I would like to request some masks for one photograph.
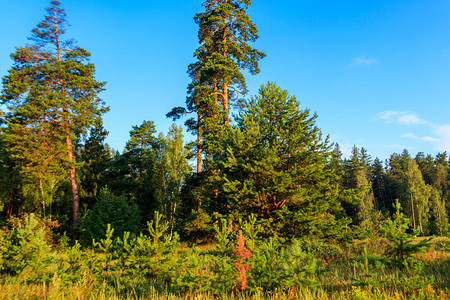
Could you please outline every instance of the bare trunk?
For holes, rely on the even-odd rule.
[[[200,127],[201,119],[201,115],[199,111],[198,114],[198,119],[197,138],[197,173],[201,173],[202,169],[202,167],[201,162],[202,164],[201,158],[202,160],[201,153],[201,131]]]
[[[375,204],[375,198],[373,188],[372,183],[370,183],[370,190],[372,198],[373,204]]]
[[[226,125],[230,124],[229,123],[229,101],[228,84],[224,77],[223,84],[223,106],[225,114],[224,123]],[[225,28],[223,35],[223,43],[226,44],[227,40],[228,35],[227,37],[228,30],[226,29]],[[227,57],[227,48],[225,45],[224,50],[224,57]]]
[[[218,90],[217,83],[217,79],[218,78],[214,77],[214,91],[215,103],[217,106],[218,102],[218,96],[217,92]]]
[[[44,217],[45,215],[45,198],[44,191],[42,183],[42,179],[39,179],[40,190],[41,194],[42,202],[41,201],[43,212]]]
[[[224,84],[223,93],[223,105],[225,113],[225,115],[224,124],[227,125],[229,124],[229,105],[228,86],[225,82]]]
[[[7,206],[7,213],[8,217],[11,217],[12,215],[13,209],[13,205],[12,200],[11,202],[12,197],[10,197],[10,201]]]
[[[171,214],[170,221],[171,219],[170,237],[170,240],[172,240],[173,236],[174,223],[176,208],[177,204],[174,196],[172,192],[172,197],[173,201],[172,205]]]
[[[75,227],[78,223],[79,207],[79,195],[77,179],[76,174],[76,169],[74,165],[73,165],[75,162],[75,158],[73,153],[72,142],[70,136],[66,136],[66,140],[67,152],[69,160],[70,165],[71,163],[70,170],[70,177],[69,177],[71,185],[73,210],[73,224]]]
[[[56,9],[54,12],[54,17],[55,33],[56,43],[57,51],[57,55],[58,61],[61,61],[61,47],[59,39],[58,19],[57,13]]]
[[[414,205],[413,198],[412,194],[410,194],[411,204],[412,210],[413,226],[414,230],[416,230],[415,214],[414,209]]]
[[[419,216],[419,223],[421,235],[424,236],[423,226],[422,225],[421,219]]]

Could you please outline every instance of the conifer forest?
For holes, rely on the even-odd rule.
[[[187,70],[189,81],[186,97],[165,116],[175,123],[164,133],[158,133],[154,121],[147,120],[129,129],[129,138],[123,151],[115,150],[105,142],[109,133],[101,118],[111,109],[101,94],[109,85],[99,80],[89,50],[81,47],[83,40],[73,41],[69,29],[70,11],[64,11],[64,1],[51,0],[41,20],[11,55],[11,67],[3,76],[0,97],[0,298],[5,299],[450,299],[450,156],[445,152],[430,154],[405,150],[382,160],[371,156],[365,148],[354,147],[349,155],[344,155],[338,145],[318,127],[317,116],[273,79],[254,91],[247,89],[246,78],[260,73],[260,63],[268,55],[254,46],[260,35],[249,11],[251,0],[204,0],[203,9],[193,16],[198,30],[198,47]]]

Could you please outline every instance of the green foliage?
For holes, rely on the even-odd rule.
[[[8,150],[3,132],[2,127],[0,127],[0,212],[4,212],[10,216],[13,212],[17,212],[17,208],[21,203],[19,200],[20,189],[22,178],[16,168],[16,164],[11,154]],[[1,110],[0,113],[1,116]]]
[[[101,120],[97,121],[94,127],[91,128],[88,138],[80,151],[80,160],[83,164],[80,169],[80,196],[83,204],[87,204],[91,209],[102,189],[106,186],[106,171],[110,168],[112,157],[112,152],[105,143],[108,132],[103,127]]]
[[[349,299],[410,299],[415,297],[421,299],[446,299],[447,295],[443,289],[448,279],[448,264],[435,260],[435,267],[433,271],[422,261],[410,256],[401,269],[397,266],[385,267],[379,257],[370,255],[365,246],[360,256],[355,247],[350,254],[341,252],[324,243],[294,240],[284,246],[277,237],[261,238],[261,227],[253,215],[246,221],[232,223],[222,220],[216,225],[217,243],[206,248],[180,247],[177,236],[170,237],[168,224],[158,212],[148,224],[148,233],[132,237],[128,232],[117,238],[113,237],[115,231],[109,225],[105,236],[95,243],[95,249],[82,248],[78,243],[70,247],[64,241],[54,250],[50,250],[51,264],[36,263],[37,259],[31,256],[33,263],[29,262],[20,273],[2,270],[7,281],[15,284],[16,294],[12,294],[8,283],[4,283],[5,278],[0,277],[0,287],[3,295],[22,295],[22,288],[39,287],[40,282],[46,285],[38,294],[56,298],[69,295],[88,298],[100,291],[99,295],[104,298],[108,295],[117,298],[185,299],[195,297],[202,299],[224,298],[228,299],[298,299],[326,299],[330,298]],[[0,260],[5,258],[5,250],[10,249],[12,240],[8,232],[0,236],[1,253]],[[37,231],[31,221],[30,226],[42,242],[48,238]],[[19,267],[22,260],[10,261],[12,267]],[[27,226],[17,222],[14,227],[22,231]],[[330,262],[327,256],[342,256]],[[24,298],[32,298],[33,292],[29,292]],[[44,243],[47,250],[51,247]]]
[[[320,268],[318,263],[316,259],[312,253],[304,251],[301,247],[301,242],[298,240],[293,240],[292,245],[285,250],[284,266],[283,266],[287,273],[288,281],[286,285],[296,287],[307,287],[316,286],[320,283],[314,278],[319,272]]]
[[[259,94],[246,104],[244,109],[237,119],[237,127],[222,146],[228,150],[215,158],[216,171],[207,188],[211,192],[208,196],[215,210],[225,214],[229,214],[236,219],[241,217],[246,218],[252,213],[266,221],[266,231],[287,237],[304,236],[320,239],[342,238],[341,234],[345,231],[347,219],[336,220],[334,213],[341,209],[339,202],[341,189],[333,184],[340,178],[328,166],[330,155],[330,146],[327,139],[323,140],[319,129],[315,124],[316,115],[311,116],[309,110],[301,110],[295,97],[289,95],[288,91],[280,89],[276,84],[270,82],[260,88]],[[211,191],[217,191],[216,197]]]
[[[343,167],[345,170],[343,178],[343,184],[347,189],[351,189],[353,192],[353,197],[343,203],[347,215],[352,218],[352,223],[355,233],[359,238],[363,238],[376,235],[381,219],[381,213],[375,209],[375,197],[373,187],[371,180],[372,172],[371,159],[364,147],[359,150],[356,146],[353,147],[351,156],[343,161]]]
[[[250,20],[247,11],[251,1],[226,1],[222,0],[216,1],[207,0],[204,4],[205,11],[196,14],[195,21],[199,26],[198,35],[200,45],[194,55],[198,61],[189,65],[188,73],[192,80],[188,87],[188,95],[185,108],[181,107],[174,108],[167,116],[177,119],[187,114],[195,113],[196,117],[187,120],[185,124],[191,132],[197,136],[197,141],[191,144],[196,151],[197,165],[197,173],[202,172],[202,153],[205,154],[205,169],[209,172],[208,162],[215,153],[220,152],[219,143],[229,132],[229,116],[230,106],[234,104],[239,105],[241,95],[246,94],[247,90],[245,79],[241,71],[246,69],[253,75],[259,73],[259,60],[265,57],[264,53],[251,47],[250,42],[255,42],[258,37],[256,25]]]
[[[430,229],[439,235],[443,236],[448,233],[449,226],[449,222],[447,213],[445,207],[445,201],[442,197],[440,192],[437,188],[433,187],[431,190],[431,195],[430,200],[432,208],[432,213],[431,224]]]
[[[45,226],[40,226],[39,221],[33,214],[27,216],[14,227],[9,234],[3,236],[1,240],[2,246],[0,252],[1,270],[12,275],[20,275],[24,281],[35,281],[39,280],[48,281],[51,277],[51,267],[54,260],[55,256],[46,238],[47,233]]]
[[[158,208],[155,198],[155,192],[153,182],[155,175],[155,158],[159,150],[158,139],[153,135],[157,132],[153,121],[144,121],[141,125],[133,127],[130,133],[130,139],[127,143],[123,155],[117,154],[112,163],[112,170],[109,175],[109,179],[111,183],[111,189],[118,195],[126,195],[128,199],[137,204],[139,208],[139,213],[143,220],[147,220],[152,218],[153,211]]]
[[[126,231],[133,232],[137,232],[140,221],[138,207],[134,204],[129,204],[124,197],[116,197],[107,189],[103,189],[100,193],[98,202],[87,213],[85,217],[83,217],[81,224],[81,230],[83,238],[83,242],[86,244],[90,244],[93,238],[94,239],[98,240],[105,236],[109,223],[115,232],[115,236],[121,236]]]
[[[427,246],[429,240],[423,240],[416,244],[412,244],[412,238],[418,235],[419,229],[414,230],[412,234],[406,233],[410,226],[410,222],[401,211],[401,206],[397,199],[395,207],[396,209],[396,213],[393,220],[387,219],[380,230],[383,236],[387,238],[391,243],[386,254],[392,263],[396,265],[403,265],[407,267],[411,264],[408,263],[414,262],[413,255],[422,250]]]
[[[178,214],[181,206],[181,190],[186,178],[191,170],[189,163],[186,157],[188,154],[184,146],[182,128],[177,127],[173,124],[170,128],[168,133],[165,138],[161,133],[158,139],[159,147],[154,156],[154,163],[152,175],[152,183],[155,200],[158,205],[157,209],[162,213],[165,218],[170,224],[170,232],[173,233],[176,220]]]
[[[98,96],[106,83],[97,81],[95,77],[95,66],[89,61],[90,53],[79,47],[74,47],[73,40],[64,40],[63,36],[67,27],[66,13],[60,6],[60,1],[51,1],[44,20],[33,29],[31,39],[34,44],[17,48],[11,57],[15,63],[4,78],[0,104],[6,104],[8,111],[6,117],[5,140],[18,169],[24,178],[22,192],[25,199],[31,202],[31,207],[35,210],[40,207],[45,211],[45,206],[53,203],[58,190],[67,180],[69,172],[72,188],[74,223],[77,223],[79,202],[77,188],[76,169],[76,153],[73,143],[92,126],[101,114],[109,110]]]
[[[414,230],[418,227],[422,235],[424,235],[428,226],[428,215],[430,208],[430,203],[429,199],[431,195],[431,186],[426,184],[416,162],[410,157],[408,152],[404,151],[401,156],[395,155],[391,156],[391,162],[392,168],[391,172],[395,179],[396,185],[398,189],[399,199],[402,206],[405,210],[405,214],[412,220]]]
[[[379,281],[378,276],[379,272],[383,271],[385,267],[381,260],[370,256],[367,250],[367,246],[365,244],[363,253],[359,260],[354,260],[353,265],[354,263],[354,278],[353,278],[355,286],[361,286],[366,287],[368,286],[377,287],[384,283],[384,281]],[[358,273],[355,271],[358,269]]]
[[[211,237],[214,232],[214,227],[210,224],[212,224],[212,219],[210,215],[204,210],[200,208],[200,209],[196,210],[192,210],[187,219],[184,226],[186,237],[187,239],[196,244],[200,244],[208,242],[211,238]]]

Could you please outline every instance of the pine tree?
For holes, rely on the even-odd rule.
[[[245,79],[241,72],[241,69],[247,69],[252,74],[257,74],[259,71],[258,61],[265,56],[265,54],[251,47],[247,42],[255,42],[258,37],[256,26],[250,19],[247,13],[251,0],[208,0],[203,4],[205,7],[205,11],[196,15],[195,20],[200,25],[199,36],[201,46],[200,49],[205,49],[207,56],[204,66],[204,72],[208,74],[212,81],[216,101],[221,103],[224,113],[224,124],[229,124],[229,107],[232,99],[239,100],[239,94],[246,94],[246,88]]]
[[[386,172],[380,159],[376,158],[372,165],[372,170],[371,183],[373,188],[374,196],[377,206],[384,209],[388,209],[391,205],[390,200],[389,202],[386,195],[387,183]]]
[[[379,214],[376,210],[374,204],[374,196],[371,179],[371,159],[367,152],[364,148],[359,149],[355,146],[349,159],[344,161],[345,173],[345,178],[344,183],[347,188],[353,189],[356,194],[356,198],[355,201],[344,204],[345,207],[348,214],[353,220],[353,224],[359,227],[362,234],[365,235],[369,235],[376,231],[376,228],[378,224]]]
[[[416,155],[415,160],[426,184],[432,184],[432,179],[435,167],[434,158],[430,155],[425,156],[423,152],[420,152]]]
[[[235,218],[244,218],[252,213],[263,219],[268,231],[287,236],[306,236],[319,239],[342,237],[347,220],[336,220],[334,214],[339,208],[339,190],[334,183],[339,179],[328,166],[331,154],[328,138],[323,139],[319,128],[315,125],[316,115],[311,115],[309,109],[301,110],[295,97],[289,95],[286,90],[282,90],[272,82],[261,87],[258,95],[254,97],[244,106],[245,110],[237,118],[238,125],[224,145],[227,150],[217,161],[218,169],[215,187],[208,190],[218,189],[217,199],[221,200],[223,206],[215,208],[220,212],[229,213]]]
[[[80,151],[80,160],[83,164],[80,169],[80,195],[83,202],[92,207],[92,206],[96,201],[97,197],[102,189],[106,187],[106,175],[110,168],[112,157],[112,152],[108,145],[104,143],[109,132],[104,129],[101,119],[100,119],[90,131],[88,138]]]
[[[154,136],[156,132],[155,126],[153,121],[144,121],[141,125],[133,127],[130,133],[130,139],[127,143],[124,152],[118,161],[121,175],[120,191],[127,195],[128,199],[136,203],[139,207],[143,220],[148,220],[152,215],[157,206],[154,196],[154,191],[151,183],[154,175],[155,153],[160,150],[158,139]]]
[[[188,95],[185,108],[175,108],[169,113],[168,117],[178,118],[187,113],[196,113],[196,118],[189,119],[186,123],[190,131],[197,135],[195,145],[197,161],[197,173],[202,172],[202,152],[206,154],[205,158],[208,159],[218,148],[218,141],[227,135],[229,129],[222,127],[229,124],[229,118],[230,104],[237,103],[247,91],[245,80],[241,70],[246,69],[252,74],[257,74],[259,70],[258,62],[266,55],[251,47],[248,42],[255,42],[258,37],[256,27],[247,14],[247,10],[252,1],[248,0],[208,0],[203,3],[205,11],[197,14],[194,19],[199,26],[198,36],[200,45],[195,54],[197,61],[189,66],[188,73],[192,80],[188,88]]]
[[[78,222],[79,202],[78,184],[76,174],[76,148],[73,143],[93,125],[98,117],[107,110],[102,100],[98,98],[98,93],[103,90],[104,83],[95,79],[95,66],[89,62],[90,53],[79,47],[74,47],[74,40],[64,40],[63,36],[67,27],[66,14],[60,6],[60,1],[53,0],[47,10],[46,18],[34,28],[30,40],[35,43],[22,48],[18,48],[12,55],[14,65],[5,78],[2,96],[3,103],[9,103],[10,114],[7,118],[8,134],[8,141],[16,156],[26,160],[22,164],[22,171],[27,172],[34,168],[42,169],[39,175],[40,183],[46,178],[46,183],[52,188],[61,178],[61,172],[68,170],[72,193],[73,213],[73,222],[75,226]],[[33,157],[28,153],[37,153]]]

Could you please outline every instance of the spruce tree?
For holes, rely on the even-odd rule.
[[[84,203],[91,207],[96,201],[101,190],[106,187],[106,175],[110,168],[112,157],[112,152],[108,145],[105,143],[108,133],[104,128],[101,120],[98,120],[94,127],[90,130],[88,138],[84,144],[80,151],[80,160],[82,163],[80,170],[80,195],[83,202]]]
[[[371,181],[373,189],[375,200],[379,208],[388,209],[391,205],[386,196],[386,184],[387,179],[386,176],[386,172],[383,166],[382,161],[377,157],[372,164],[372,172]]]
[[[127,195],[128,199],[134,202],[139,206],[140,212],[144,219],[148,219],[153,215],[153,211],[157,208],[154,195],[154,190],[151,183],[154,175],[155,155],[160,149],[157,137],[155,135],[156,131],[155,126],[153,121],[144,121],[140,126],[133,126],[130,132],[130,139],[127,143],[124,152],[117,161],[119,170],[120,182],[118,191],[123,194]]]
[[[74,47],[74,40],[64,40],[64,35],[67,27],[66,14],[58,0],[52,0],[47,10],[46,18],[34,28],[30,40],[34,43],[18,49],[11,56],[15,64],[3,81],[2,102],[8,104],[10,112],[7,118],[7,140],[15,156],[22,160],[22,171],[29,172],[33,169],[40,169],[39,179],[41,184],[43,177],[49,186],[54,186],[61,178],[61,173],[68,172],[72,195],[73,221],[74,225],[78,223],[79,201],[79,195],[76,171],[77,166],[74,141],[89,128],[94,124],[96,119],[107,110],[102,100],[97,96],[103,89],[104,83],[95,80],[95,66],[89,62],[90,53],[79,47]]]
[[[371,179],[371,159],[367,152],[364,148],[359,149],[355,146],[349,159],[344,161],[345,175],[344,185],[348,188],[354,190],[356,198],[355,201],[350,201],[344,205],[348,214],[353,220],[353,224],[358,226],[362,234],[369,235],[375,231],[378,224],[379,214],[375,209],[374,202],[375,202]]]

